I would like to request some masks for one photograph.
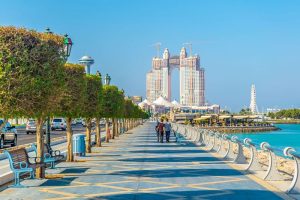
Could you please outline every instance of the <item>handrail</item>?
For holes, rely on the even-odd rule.
[[[283,176],[280,173],[277,166],[277,155],[282,157],[282,152],[285,157],[294,160],[294,167],[295,169],[292,181],[286,193],[295,193],[300,194],[300,154],[296,152],[294,148],[290,147],[287,147],[283,150],[278,148],[272,147],[269,143],[265,142],[258,144],[254,143],[250,138],[245,138],[244,140],[240,140],[237,135],[231,136],[227,134],[222,134],[217,131],[213,130],[208,130],[201,127],[190,127],[187,125],[181,125],[177,124],[177,132],[184,130],[184,133],[180,133],[190,141],[200,146],[205,146],[206,151],[211,151],[216,152],[220,155],[222,159],[226,159],[234,162],[237,164],[247,164],[246,168],[245,170],[251,173],[258,171],[264,171],[259,161],[259,153],[258,149],[260,149],[268,155],[268,167],[264,175],[263,179],[270,181],[284,180]],[[250,160],[247,162],[243,149],[245,147],[249,148],[250,152]],[[237,147],[237,153],[233,152],[233,147],[234,143]]]
[[[297,153],[294,148],[290,147],[286,147],[283,151],[284,155],[293,159],[294,160],[294,164],[295,168],[293,179],[291,184],[287,190],[287,193],[300,193],[300,155],[298,154]]]

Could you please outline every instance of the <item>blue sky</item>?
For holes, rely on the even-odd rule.
[[[95,61],[92,71],[100,70],[102,74],[109,73],[112,78],[112,82],[125,90],[128,95],[145,95],[145,73],[151,69],[151,58],[156,55],[156,50],[150,45],[156,42],[162,42],[162,48],[169,48],[171,54],[178,54],[184,42],[193,42],[193,53],[199,54],[201,58],[201,65],[206,69],[206,92],[207,100],[211,103],[216,103],[233,111],[237,111],[244,106],[248,106],[250,102],[250,88],[252,83],[256,84],[257,92],[257,100],[259,109],[270,107],[300,107],[299,77],[300,73],[300,1],[294,1],[269,0],[261,1],[255,0],[251,1],[233,0],[229,1],[187,0],[178,1],[174,0],[79,0],[42,0],[2,0],[0,8],[0,25],[6,25],[21,26],[42,31],[49,26],[54,32],[63,34],[68,33],[75,43],[69,61],[77,62],[80,57],[87,54],[93,57]],[[179,74],[173,74],[173,84],[172,91],[176,99],[179,95],[178,80]]]

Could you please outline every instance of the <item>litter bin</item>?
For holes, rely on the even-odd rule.
[[[73,137],[73,155],[78,156],[85,156],[85,134],[74,134]]]

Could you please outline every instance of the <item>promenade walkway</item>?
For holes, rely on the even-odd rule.
[[[29,187],[23,188],[8,188],[0,192],[0,199],[53,199],[57,200],[62,199],[127,199],[137,200],[176,199],[180,200],[187,199],[278,199],[288,198],[283,194],[275,193],[270,191],[271,186],[266,185],[262,186],[250,177],[234,169],[227,163],[216,158],[211,154],[188,142],[179,144],[174,142],[174,137],[170,143],[157,143],[154,131],[154,123],[147,123],[129,132],[132,134],[125,134],[114,140],[110,143],[103,143],[103,147],[99,148],[93,148],[93,153],[89,154],[85,157],[74,163],[60,163],[56,169],[48,171],[50,179],[38,180],[26,180],[21,183]]]

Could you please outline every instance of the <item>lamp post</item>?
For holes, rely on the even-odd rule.
[[[96,75],[100,77],[101,77],[101,72],[100,74],[99,70],[97,70]]]
[[[111,78],[107,73],[104,80],[105,85],[110,85]]]
[[[70,39],[66,33],[64,36],[64,45],[63,49],[64,53],[64,58],[67,63],[67,60],[70,55],[73,43],[71,39],[71,37]],[[50,118],[48,115],[46,125],[46,143],[50,148],[51,150],[51,144],[50,146],[51,141],[50,134]],[[49,34],[53,34],[53,32],[51,31],[49,27],[47,28],[46,29],[45,33]]]
[[[64,55],[66,60],[66,62],[71,53],[71,48],[72,50],[73,43],[71,39],[71,37],[70,39],[66,33],[64,36]]]

